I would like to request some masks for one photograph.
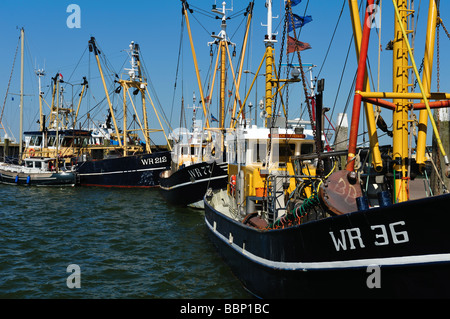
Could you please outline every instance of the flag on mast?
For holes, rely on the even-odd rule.
[[[295,37],[288,36],[288,42],[287,53],[290,53],[298,51],[303,51],[309,49],[311,49],[311,47],[309,43],[302,42],[294,38]]]
[[[288,32],[290,32],[293,30],[303,26],[308,23],[312,21],[312,16],[304,16],[302,17],[295,14],[292,14],[292,18],[290,15],[288,18]],[[293,24],[292,22],[293,19]]]

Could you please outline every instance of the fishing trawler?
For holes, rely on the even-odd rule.
[[[14,185],[39,186],[75,186],[76,182],[76,173],[73,171],[68,169],[62,168],[57,169],[55,166],[56,158],[46,158],[32,157],[25,159],[23,165],[4,163],[0,163],[0,183]]]
[[[225,121],[227,66],[233,70],[229,46],[237,47],[230,40],[227,34],[227,23],[228,15],[225,1],[220,9],[213,5],[212,11],[221,20],[221,30],[218,34],[212,33],[213,40],[207,44],[211,47],[211,58],[213,54],[212,45],[218,46],[216,61],[210,86],[211,91],[206,93],[209,98],[205,99],[190,28],[188,13],[189,5],[186,1],[182,1],[184,18],[187,26],[190,39],[195,69],[201,97],[201,101],[206,121],[206,129],[199,127],[194,119],[192,132],[186,132],[177,137],[174,149],[172,169],[162,173],[160,177],[161,193],[171,204],[186,205],[203,208],[203,198],[208,188],[215,189],[221,189],[228,184],[227,164],[224,160],[225,148],[223,143],[222,134],[226,127]],[[220,63],[220,88],[218,128],[211,128],[209,111],[217,70]],[[239,90],[241,75],[236,79],[233,71],[232,78],[235,86],[234,113],[238,100],[240,103]],[[245,11],[247,22],[251,20],[253,5],[252,2]],[[242,72],[244,57],[242,53],[239,68]],[[195,98],[194,100],[194,118],[196,114]],[[248,33],[249,23],[247,23],[246,36]],[[245,48],[247,39],[242,47]]]
[[[123,129],[119,130],[114,109],[110,99],[99,57],[101,53],[97,46],[96,39],[92,36],[89,42],[89,51],[94,53],[105,92],[109,108],[109,117],[112,121],[112,126],[109,122],[105,129],[110,129],[108,145],[90,146],[91,151],[99,150],[99,157],[82,158],[77,164],[76,168],[79,178],[80,185],[85,186],[118,187],[137,187],[142,188],[159,187],[159,173],[170,168],[171,156],[170,150],[161,149],[151,146],[149,134],[158,130],[151,130],[148,125],[146,102],[146,96],[152,101],[149,94],[142,69],[139,44],[130,42],[131,69],[127,70],[128,79],[120,79],[115,81],[120,84],[118,92],[123,91]],[[135,95],[141,95],[143,119],[138,121],[145,142],[141,143],[137,134],[133,133],[128,129],[127,116],[127,93],[135,111],[136,109],[129,93],[132,88]],[[137,112],[135,117],[139,118]]]
[[[195,208],[203,208],[203,198],[208,188],[217,189],[224,188],[227,184],[228,177],[227,170],[227,163],[220,161],[215,158],[215,147],[219,150],[221,145],[216,143],[207,141],[208,135],[213,136],[205,131],[202,126],[202,121],[196,119],[197,108],[195,94],[194,96],[192,126],[190,131],[183,129],[176,130],[170,134],[169,139],[174,142],[172,153],[172,169],[164,171],[160,174],[160,192],[167,202],[174,205],[185,206],[189,206]]]
[[[23,64],[25,31],[22,27],[20,35],[21,45],[21,78],[20,101],[20,132],[19,151],[18,158],[8,158],[5,156],[4,161],[0,163],[0,183],[14,185],[41,186],[74,186],[76,183],[76,174],[71,165],[66,166],[64,161],[61,161],[60,157],[54,157],[60,149],[60,143],[64,138],[65,132],[58,136],[59,130],[50,131],[42,129],[38,132],[22,132],[23,122],[23,95],[24,89],[23,84],[24,62]],[[44,124],[42,112],[42,95],[40,81],[39,82],[39,92],[40,110],[41,114],[40,121],[41,129]],[[47,151],[42,152],[44,144],[54,149],[51,152]],[[52,145],[47,145],[47,137],[52,141]],[[42,77],[43,73],[41,69],[37,74]],[[74,138],[73,130],[70,137]]]
[[[317,138],[321,133],[316,131],[312,140],[302,136],[295,136],[270,124],[271,134],[266,138],[265,161],[259,168],[250,154],[256,148],[247,134],[236,132],[237,154],[242,154],[242,160],[230,161],[230,173],[237,177],[236,187],[208,192],[205,198],[205,221],[212,241],[221,255],[247,290],[258,298],[450,298],[450,235],[446,228],[449,218],[447,208],[450,204],[450,193],[415,199],[409,199],[409,182],[425,167],[425,142],[427,121],[430,120],[446,165],[448,161],[431,113],[431,108],[448,106],[450,94],[430,92],[431,74],[437,21],[441,22],[435,0],[430,1],[423,78],[419,74],[408,39],[407,18],[411,10],[404,1],[393,1],[395,30],[393,44],[394,92],[371,92],[365,78],[371,17],[374,9],[374,1],[368,1],[362,26],[359,16],[357,1],[349,1],[358,61],[358,70],[354,95],[349,147],[345,152],[324,152]],[[378,145],[377,129],[373,109],[374,104],[393,111],[393,146],[385,149]],[[409,130],[414,123],[408,121],[408,113],[416,110],[421,112],[420,129],[414,161],[411,157],[407,145]],[[365,109],[370,137],[370,148],[357,148],[358,123],[362,101],[366,102]],[[420,87],[420,93],[408,92],[408,69],[412,69]],[[266,60],[273,57],[272,29],[268,28],[266,39]],[[285,24],[292,19],[292,7],[300,1],[287,0]],[[273,83],[280,83],[279,79],[272,80],[271,63],[266,63],[266,76]],[[271,87],[266,93],[266,108],[271,107],[273,93]],[[292,153],[285,153],[281,142],[286,135]],[[269,26],[272,18],[271,0],[267,0]],[[268,155],[277,149],[282,156],[276,158]],[[297,50],[300,66],[302,55]],[[342,155],[346,155],[346,161],[341,162]],[[423,100],[412,104],[411,100]]]

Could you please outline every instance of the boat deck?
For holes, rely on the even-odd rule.
[[[411,200],[418,199],[430,196],[430,192],[428,186],[428,181],[425,179],[421,178],[417,178],[415,179],[410,181],[410,198]]]

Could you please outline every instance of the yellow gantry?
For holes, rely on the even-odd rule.
[[[428,17],[427,34],[425,47],[424,68],[423,78],[421,80],[408,38],[408,34],[412,32],[408,27],[408,18],[415,11],[408,9],[407,0],[392,0],[395,11],[393,51],[393,92],[371,92],[367,84],[364,91],[354,92],[367,99],[392,99],[394,103],[390,103],[390,107],[393,111],[393,147],[394,173],[401,178],[394,178],[394,198],[396,202],[402,202],[409,199],[407,170],[408,166],[407,159],[409,155],[408,141],[410,120],[407,116],[411,110],[412,100],[422,100],[425,106],[420,112],[416,160],[419,165],[424,165],[425,161],[426,135],[428,118],[430,119],[436,139],[447,166],[449,163],[440,138],[438,130],[432,115],[429,100],[450,100],[450,93],[431,93],[430,89],[435,37],[435,32],[437,24],[437,9],[435,0],[430,0]],[[358,28],[360,24],[355,0],[349,0],[356,42],[359,43]],[[407,92],[410,87],[408,73],[411,68],[414,72],[421,92],[417,93]],[[368,120],[373,121],[373,117],[367,111]],[[374,133],[369,124],[370,137]],[[374,146],[372,139],[370,146]]]

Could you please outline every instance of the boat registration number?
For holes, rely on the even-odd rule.
[[[371,238],[372,242],[375,246],[383,246],[393,244],[400,244],[408,242],[409,238],[407,230],[405,230],[405,221],[399,221],[385,225],[375,225],[369,226],[372,232],[370,236],[366,238]],[[331,231],[329,232],[333,244],[336,251],[344,251],[348,250],[361,249],[366,247],[367,243],[364,243],[360,228],[356,227],[354,228],[342,229],[335,232]]]
[[[167,158],[166,156],[162,156],[162,157],[149,158],[141,159],[142,166],[143,165],[151,165],[165,163],[167,162]]]

